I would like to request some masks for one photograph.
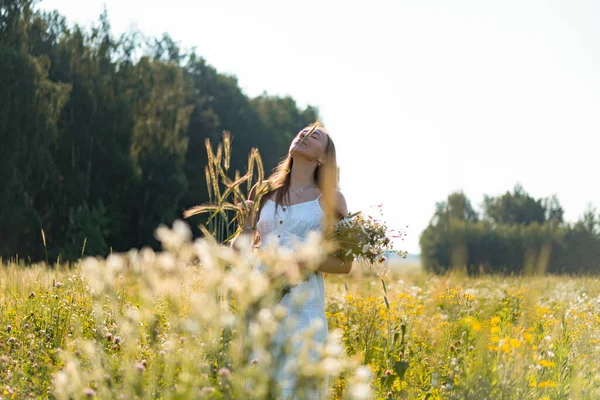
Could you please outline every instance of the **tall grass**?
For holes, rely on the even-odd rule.
[[[191,243],[185,225],[177,224],[173,229],[161,228],[158,234],[166,250],[158,253],[145,249],[102,259],[89,258],[71,268],[9,265],[0,269],[0,398],[167,398],[267,399],[276,396],[277,383],[268,372],[283,367],[277,357],[268,357],[278,322],[284,313],[274,295],[285,280],[300,279],[286,274],[285,265],[293,261],[287,253],[259,250],[241,255],[207,237]],[[591,278],[540,276],[526,278],[491,276],[472,278],[460,275],[434,276],[413,271],[392,273],[385,281],[385,291],[379,276],[357,269],[346,277],[330,276],[326,281],[326,310],[332,340],[319,349],[319,360],[301,358],[295,366],[303,378],[303,391],[326,375],[331,376],[330,398],[485,399],[594,399],[600,396],[600,286]],[[270,262],[282,274],[263,277],[250,273],[254,262]],[[231,291],[234,308],[215,300],[216,289]],[[320,239],[315,237],[301,252],[310,255]],[[315,344],[303,337],[303,344],[309,348]],[[252,363],[256,354],[261,362]]]

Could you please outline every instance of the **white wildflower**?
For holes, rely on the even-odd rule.
[[[334,358],[327,358],[322,362],[322,366],[325,371],[326,374],[331,375],[337,375],[341,369],[342,365],[339,360],[338,360]]]
[[[174,269],[176,265],[176,261],[172,253],[167,252],[163,252],[158,255],[157,260],[158,265],[160,265],[164,270],[169,271],[170,271]]]
[[[352,399],[359,400],[367,400],[372,398],[372,389],[370,385],[366,383],[358,383],[350,387],[350,394]]]
[[[124,269],[125,265],[125,261],[122,256],[121,256],[117,254],[111,254],[107,257],[106,262],[106,264],[109,268],[111,270],[114,272],[120,272]]]
[[[371,370],[366,366],[361,366],[356,369],[356,370],[355,374],[356,378],[362,381],[370,381],[372,374]]]
[[[188,225],[188,224],[181,220],[176,220],[173,224],[173,231],[179,238],[182,243],[186,243],[190,241],[192,237],[192,233]]]

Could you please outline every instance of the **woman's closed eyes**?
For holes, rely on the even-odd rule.
[[[320,135],[320,132],[316,131],[314,131],[310,136],[318,140],[318,136],[316,135]],[[298,136],[302,139],[304,139],[308,133],[309,132],[303,132]]]

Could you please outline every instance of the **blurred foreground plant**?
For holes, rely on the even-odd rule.
[[[54,375],[53,395],[59,399],[90,397],[111,398],[239,398],[268,399],[277,398],[276,372],[288,366],[282,364],[284,355],[272,352],[274,340],[287,311],[277,300],[282,285],[296,282],[304,277],[290,272],[289,264],[296,262],[298,257],[310,258],[320,256],[313,250],[322,241],[318,232],[294,252],[274,247],[253,250],[249,241],[242,241],[240,251],[221,245],[210,236],[191,242],[191,233],[185,223],[177,220],[172,229],[162,226],[156,232],[164,248],[163,252],[155,252],[148,248],[121,255],[111,255],[106,260],[87,258],[82,263],[82,277],[89,287],[94,328],[85,333],[75,334],[66,339],[64,350],[59,353],[63,368]],[[298,344],[302,350],[294,368],[298,375],[298,395],[314,387],[327,376],[347,375],[352,383],[359,362],[346,356],[341,343],[341,331],[333,331],[325,345],[314,342],[308,335],[292,335],[284,342],[284,352]],[[218,289],[231,293],[231,303],[219,302],[214,294]],[[269,266],[269,274],[256,274],[252,268],[257,262]],[[318,359],[303,357],[309,351],[317,352]],[[365,384],[358,376],[356,384]]]

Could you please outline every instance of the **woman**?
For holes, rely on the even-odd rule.
[[[334,143],[326,131],[316,123],[301,130],[291,144],[286,158],[278,165],[268,181],[268,190],[260,197],[257,218],[251,213],[241,220],[243,224],[242,234],[251,235],[255,243],[258,238],[260,246],[273,239],[283,246],[290,246],[295,239],[303,239],[310,231],[321,230],[348,213],[345,197],[337,190],[337,163]],[[282,332],[282,339],[290,334],[298,334],[315,322],[319,327],[312,339],[322,344],[327,340],[328,330],[324,306],[324,290],[323,273],[348,274],[352,267],[352,261],[346,261],[334,255],[330,255],[319,267],[316,274],[310,274],[308,280],[294,287],[279,302],[289,310],[286,318],[292,318],[295,323],[293,332]],[[293,398],[296,394],[294,373],[279,371],[283,398]],[[328,383],[326,379],[319,393],[302,394],[302,398],[324,399]],[[249,210],[253,209],[253,201],[256,197],[257,185],[254,186],[247,202]],[[301,306],[291,301],[300,290],[305,296]],[[285,355],[291,360],[296,354]]]

